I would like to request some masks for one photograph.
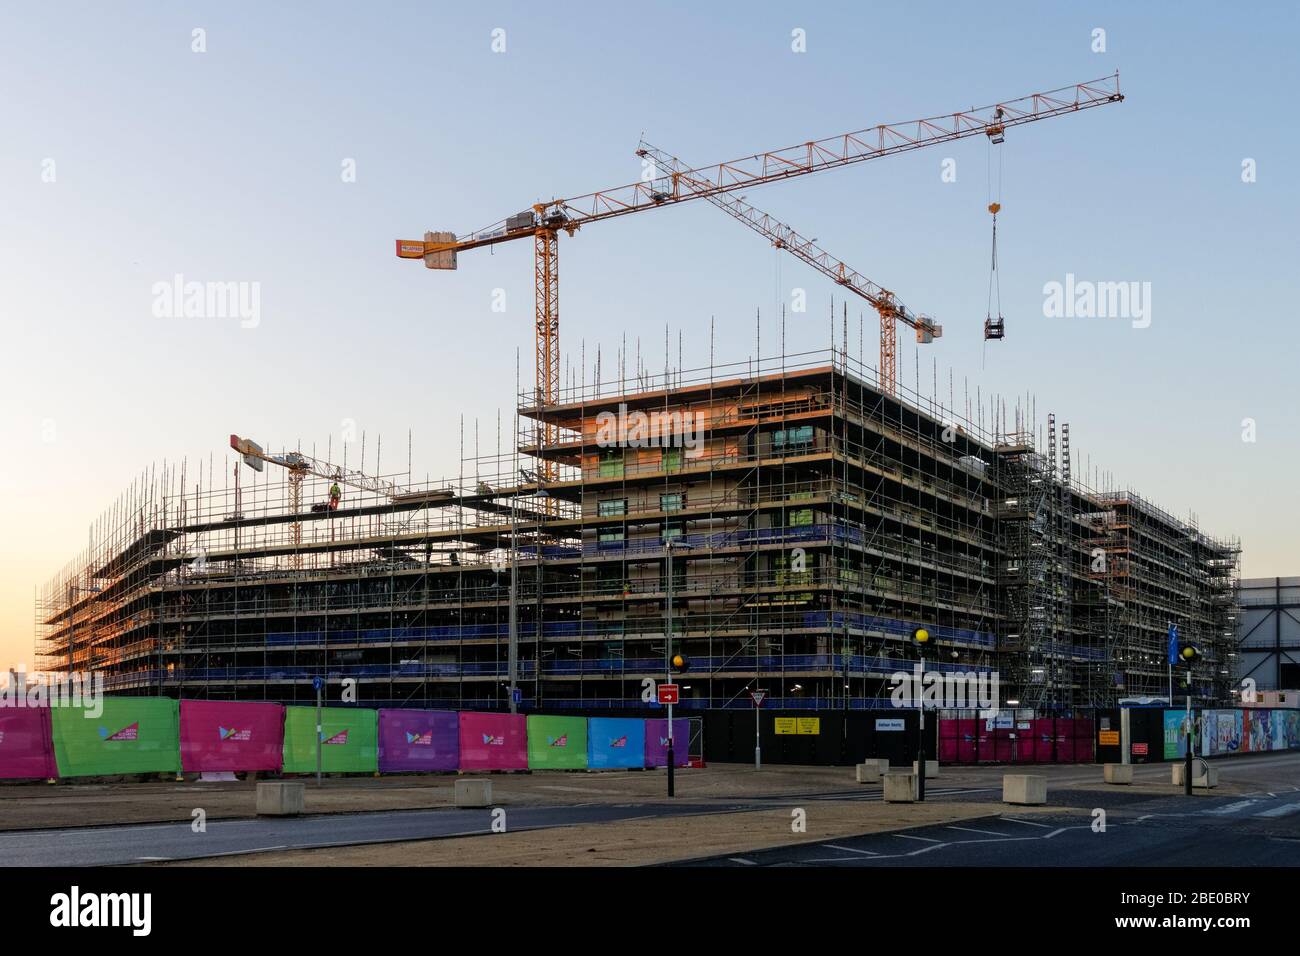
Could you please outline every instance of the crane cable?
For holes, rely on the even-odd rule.
[[[997,215],[1001,208],[1001,202],[1003,170],[1001,149],[997,155],[997,183],[995,192],[993,184],[993,162],[992,151],[995,145],[991,139],[988,147],[990,151],[988,162],[987,185],[989,202],[987,208],[993,219],[992,230],[991,263],[984,339],[986,343],[990,338],[1001,339],[1004,335],[1003,319],[1000,297],[1000,277],[998,272],[997,251]],[[994,322],[995,306],[997,318]]]

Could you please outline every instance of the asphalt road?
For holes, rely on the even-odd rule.
[[[1179,867],[1300,866],[1300,787],[1291,786],[1284,790],[1218,798],[1172,796],[1130,800],[1106,810],[1105,831],[1094,831],[1092,818],[1076,814],[1017,816],[1012,809],[955,825],[941,825],[686,862],[687,866],[959,867],[964,866]],[[1109,799],[1094,791],[1094,802],[1111,803]]]
[[[97,866],[189,859],[275,850],[313,848],[487,834],[491,832],[492,810],[440,809],[209,821],[205,833],[196,833],[185,823],[15,831],[0,833],[0,866]],[[506,824],[511,832],[656,817],[771,809],[773,803],[828,799],[881,800],[881,792],[856,790],[833,793],[775,797],[770,800],[572,805],[548,807],[506,807]],[[933,791],[936,798],[984,792],[951,787]]]

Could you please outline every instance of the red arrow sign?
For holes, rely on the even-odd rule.
[[[679,685],[668,683],[658,685],[658,703],[662,705],[675,704],[679,703]]]

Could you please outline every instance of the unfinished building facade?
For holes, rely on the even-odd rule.
[[[648,681],[664,680],[672,653],[689,662],[679,681],[685,708],[749,706],[748,690],[763,689],[778,708],[865,708],[887,703],[892,673],[912,667],[911,630],[924,625],[935,638],[926,669],[1000,674],[1004,703],[1059,713],[1167,691],[1164,636],[1171,621],[1206,653],[1192,692],[1208,704],[1228,701],[1238,546],[1210,539],[1129,492],[1091,492],[1071,473],[1068,428],[1049,419],[1045,443],[1028,429],[976,424],[913,394],[883,394],[871,372],[840,350],[571,389],[545,408],[522,396],[511,451],[473,461],[456,478],[432,483],[349,481],[357,473],[316,462],[294,490],[283,468],[240,476],[239,457],[228,458],[219,478],[172,467],[148,476],[92,533],[92,547],[49,583],[37,600],[45,669],[103,671],[110,689],[125,693],[299,702],[313,698],[312,678],[354,679],[366,705],[504,709],[516,685],[526,710],[643,707]]]

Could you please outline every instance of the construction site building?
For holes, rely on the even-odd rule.
[[[408,474],[348,490],[336,507],[322,506],[331,478],[312,474],[294,493],[283,469],[243,473],[235,455],[220,468],[166,467],[149,472],[92,531],[90,547],[38,594],[38,639],[46,670],[101,671],[114,693],[300,702],[314,699],[312,679],[357,680],[358,699],[369,706],[505,709],[513,677],[526,710],[641,708],[677,653],[690,665],[678,678],[684,708],[751,706],[747,692],[761,688],[776,707],[822,709],[887,707],[893,673],[913,667],[912,630],[928,628],[927,670],[1000,674],[1003,703],[1057,713],[1168,693],[1167,634],[1171,622],[1205,654],[1193,678],[1192,698],[1210,705],[1230,702],[1239,544],[1211,538],[1129,491],[1091,490],[1072,469],[1068,427],[1049,417],[1043,435],[1023,406],[1006,428],[1004,405],[967,402],[965,415],[906,389],[883,393],[871,369],[835,348],[776,359],[573,385],[546,407],[522,394],[506,452],[468,457],[455,478],[416,485]]]

